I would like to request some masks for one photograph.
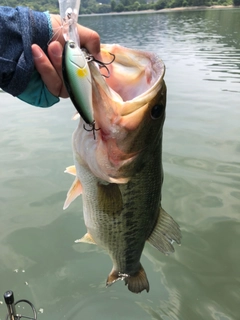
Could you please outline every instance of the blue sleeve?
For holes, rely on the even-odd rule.
[[[18,96],[19,99],[30,104],[34,106],[43,107],[49,107],[55,104],[60,101],[60,99],[50,93],[45,85],[42,80],[40,74],[36,71],[38,70],[34,70],[32,74],[31,78],[24,92],[19,95]]]
[[[34,43],[40,46],[45,53],[47,53],[47,46],[51,36],[51,27],[49,17],[46,13],[42,13],[22,7],[13,8],[0,6],[0,87],[5,91],[31,104],[44,107],[50,106],[60,100],[51,94],[47,89],[43,83],[40,76],[34,68],[34,64],[32,55],[31,46]]]

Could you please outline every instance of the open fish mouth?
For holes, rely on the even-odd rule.
[[[130,49],[117,45],[102,44],[101,49],[102,62],[107,63],[107,68],[99,68],[99,64],[93,61],[89,62],[89,69],[91,74],[92,96],[92,102],[94,125],[87,127],[83,120],[80,121],[80,126],[85,129],[79,137],[78,144],[83,146],[79,151],[80,155],[84,158],[91,155],[93,160],[87,161],[91,171],[99,178],[108,182],[126,183],[132,174],[133,169],[136,163],[142,154],[147,152],[150,146],[149,141],[155,141],[161,132],[165,116],[166,96],[166,88],[164,80],[165,68],[163,61],[156,56],[156,54]],[[104,72],[110,77],[104,77]],[[80,148],[76,143],[76,149]]]
[[[156,107],[159,111],[158,117],[164,118],[165,113],[166,95],[166,87],[164,81],[165,67],[163,61],[154,54],[126,48],[118,45],[102,44],[101,50],[102,61],[107,62],[112,61],[112,55],[116,56],[114,60],[108,67],[108,71],[103,68],[99,69],[95,62],[89,62],[89,67],[92,79],[92,85],[93,109],[96,128],[100,128],[96,135],[98,141],[110,145],[117,152],[112,152],[110,158],[115,159],[114,163],[131,158],[146,147],[141,144],[135,140],[139,140],[139,135],[147,136],[151,139],[151,133],[146,135],[144,128],[148,128],[152,120],[151,110],[154,108],[156,116]],[[109,71],[110,76],[106,78],[101,75],[105,72],[108,76]],[[158,129],[161,130],[161,124]]]
[[[121,116],[126,116],[136,111],[140,108],[145,106],[154,96],[159,89],[163,84],[163,80],[165,72],[165,67],[163,62],[154,54],[130,49],[117,45],[109,45],[105,44],[101,46],[101,51],[102,61],[109,61],[112,59],[111,55],[115,56],[114,62],[108,65],[110,76],[105,79],[99,75],[99,70],[90,63],[90,68],[93,81],[93,89],[95,85],[105,91],[105,95],[116,103],[121,105],[121,107],[115,105],[114,112]],[[101,71],[103,75],[107,75],[103,67]],[[97,113],[96,108],[95,109],[95,113]]]

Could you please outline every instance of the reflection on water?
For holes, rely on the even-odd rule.
[[[81,23],[98,31],[104,41],[155,52],[165,61],[168,92],[167,116],[164,129],[163,160],[165,179],[163,189],[163,206],[181,226],[183,237],[182,247],[175,246],[176,252],[166,257],[147,244],[142,259],[150,284],[150,292],[135,296],[127,290],[123,282],[119,282],[106,290],[105,285],[106,278],[112,266],[109,256],[95,246],[73,243],[86,233],[82,217],[82,199],[77,199],[66,212],[61,211],[66,193],[72,182],[72,178],[63,173],[65,167],[72,164],[71,135],[76,125],[71,119],[74,110],[69,101],[65,100],[55,107],[45,110],[31,107],[3,93],[0,110],[0,252],[0,286],[2,293],[11,288],[15,293],[16,299],[25,298],[33,302],[39,311],[39,319],[45,320],[66,319],[113,319],[113,314],[116,319],[206,320],[239,320],[239,299],[240,293],[239,272],[240,258],[238,253],[240,241],[239,215],[240,209],[240,111],[239,107],[240,75],[240,10],[215,10],[110,16],[81,17]],[[4,320],[6,311],[5,306],[0,303],[0,319]]]

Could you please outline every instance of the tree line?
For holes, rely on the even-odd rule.
[[[224,5],[236,5],[234,6],[240,5],[240,0],[215,0],[217,1],[209,0],[149,0],[151,1],[143,0],[104,0],[106,1],[101,0],[95,1],[97,0],[82,0],[81,8],[80,13],[83,14],[97,13],[118,12],[138,11],[149,10],[159,10],[167,8],[185,7],[196,6],[201,6]]]
[[[139,11],[148,10],[159,10],[169,8],[199,6],[226,5],[240,6],[240,0],[215,0],[217,1],[209,0],[82,0],[81,3],[80,14],[102,13],[119,12]],[[0,5],[10,6],[15,7],[20,5],[23,6],[27,6],[35,10],[41,11],[45,11],[47,10],[52,13],[59,13],[59,5],[58,0],[0,0]]]

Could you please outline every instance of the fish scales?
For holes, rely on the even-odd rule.
[[[87,185],[87,189],[83,194],[84,199],[83,203],[87,205],[84,208],[85,221],[88,231],[93,237],[98,239],[99,244],[103,247],[109,249],[113,256],[118,255],[119,242],[121,250],[120,256],[124,257],[127,263],[129,257],[124,253],[130,247],[132,251],[134,247],[139,245],[135,238],[139,239],[139,232],[141,235],[145,233],[141,246],[143,246],[155,225],[158,214],[157,207],[158,209],[159,199],[156,195],[156,190],[160,190],[159,185],[162,179],[161,175],[162,173],[160,166],[155,166],[155,170],[150,170],[155,163],[159,163],[157,158],[160,157],[160,152],[154,152],[153,157],[150,157],[148,164],[144,166],[141,172],[136,175],[131,181],[123,185],[119,185],[124,205],[119,213],[114,213],[111,199],[109,199],[110,205],[107,201],[105,207],[99,208],[99,201],[94,201],[96,185],[98,189],[99,182],[93,181],[90,174],[90,180],[82,184]],[[85,174],[79,176],[79,180],[84,181]],[[139,215],[146,218],[139,220]],[[133,257],[133,252],[128,255]],[[148,215],[144,215],[147,210]],[[151,182],[151,188],[148,187]],[[134,237],[132,242],[130,239]],[[160,178],[156,179],[157,175]],[[153,183],[154,179],[157,182]]]
[[[96,127],[100,129],[96,133],[96,140],[91,132],[84,130],[84,122],[81,118],[78,126],[73,135],[73,148],[76,178],[74,183],[78,188],[72,186],[65,202],[65,208],[76,196],[76,190],[83,195],[83,212],[87,233],[79,242],[94,243],[106,250],[110,256],[114,266],[107,279],[107,287],[119,280],[124,280],[130,291],[138,293],[144,290],[149,291],[149,283],[145,272],[140,262],[142,252],[147,241],[164,253],[174,252],[173,241],[180,243],[181,233],[178,225],[161,207],[161,191],[163,179],[162,160],[162,130],[165,117],[166,95],[166,88],[163,78],[165,69],[163,63],[155,55],[125,48],[115,45],[103,45],[101,51],[104,62],[110,60],[108,51],[115,55],[115,61],[109,66],[110,78],[105,80],[94,63],[89,63],[92,79],[93,105]]]

